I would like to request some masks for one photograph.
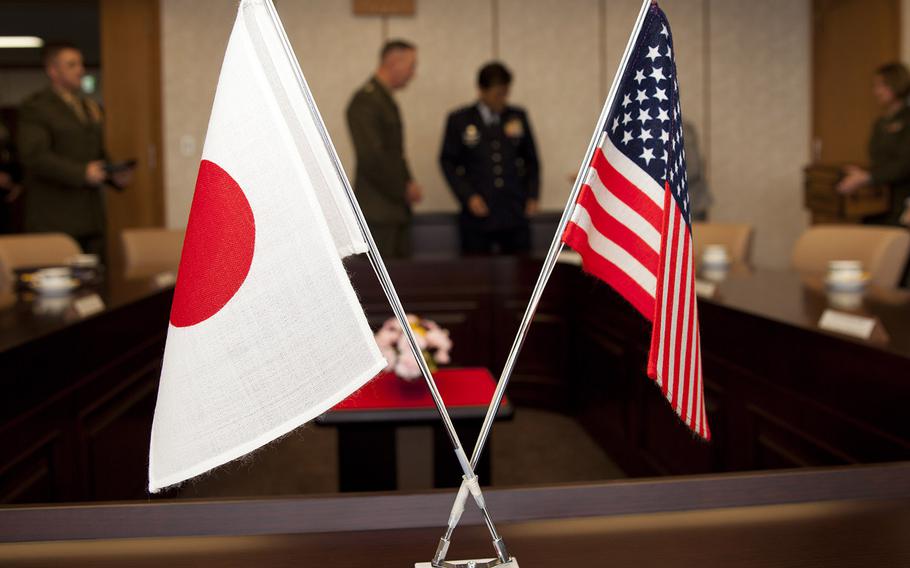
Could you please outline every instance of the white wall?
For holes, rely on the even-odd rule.
[[[418,0],[415,17],[353,17],[351,3],[340,0],[281,1],[278,9],[344,164],[352,174],[353,158],[343,113],[352,92],[369,77],[384,37],[401,37],[418,43],[420,61],[417,78],[398,98],[405,124],[406,145],[413,172],[428,192],[418,211],[452,211],[456,208],[436,164],[446,112],[473,99],[475,74],[482,63],[499,56],[516,72],[512,101],[528,109],[540,147],[543,169],[543,207],[550,210],[561,210],[571,185],[567,179],[577,170],[638,9],[638,0]],[[708,161],[708,177],[716,197],[715,220],[752,222],[757,228],[755,258],[759,265],[785,266],[791,244],[806,225],[801,203],[801,167],[807,162],[810,132],[810,0],[662,0],[674,30],[684,116],[697,126]],[[236,0],[161,0],[166,200],[168,226],[183,226],[187,216],[218,71],[236,8]]]

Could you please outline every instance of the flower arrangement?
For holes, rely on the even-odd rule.
[[[407,338],[398,322],[395,318],[389,318],[375,334],[375,339],[382,353],[388,362],[385,371],[391,371],[403,379],[410,381],[421,376],[420,369],[408,344]],[[412,330],[414,330],[418,345],[423,352],[431,371],[435,371],[438,365],[448,364],[450,360],[449,353],[453,345],[447,329],[442,328],[433,321],[421,318],[410,313],[407,317]]]

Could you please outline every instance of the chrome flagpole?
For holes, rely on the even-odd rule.
[[[505,564],[513,560],[509,555],[503,540],[498,534],[488,510],[477,478],[464,450],[446,407],[412,329],[408,321],[407,316],[370,231],[315,102],[280,20],[272,0],[263,0],[294,72],[299,86],[325,146],[329,151],[333,165],[342,184],[349,202],[355,214],[358,226],[368,246],[368,257],[396,318],[407,338],[409,346],[424,378],[460,465],[464,474],[462,488],[473,497],[482,514],[484,521],[493,540],[494,549],[500,563]]]
[[[570,219],[594,153],[602,140],[608,116],[639,33],[651,4],[656,4],[656,0],[643,0],[638,16],[616,73],[593,134],[577,175],[536,283],[521,321],[473,450],[470,467],[476,468],[492,429],[494,421],[538,306],[540,299],[555,266],[559,255],[563,247],[562,236]],[[450,514],[446,533],[440,540],[433,562],[434,567],[443,562],[455,528],[459,521],[464,508],[467,492],[464,483],[457,494]]]

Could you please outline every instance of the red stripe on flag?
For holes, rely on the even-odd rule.
[[[588,236],[584,229],[571,221],[567,226],[562,240],[582,256],[583,264],[583,270],[601,279],[610,285],[646,318],[650,321],[654,314],[655,306],[654,299],[629,276],[622,270],[592,249],[589,243]]]
[[[664,319],[662,305],[663,292],[665,286],[664,269],[668,243],[667,224],[669,217],[666,213],[663,217],[663,225],[659,228],[661,235],[660,261],[658,266],[655,296],[655,309],[650,319],[653,323],[647,370],[648,376],[659,383],[657,371],[660,339]],[[668,183],[665,187],[664,212],[669,210],[671,198]]]
[[[597,171],[598,176],[605,187],[618,198],[631,208],[637,212],[656,229],[660,232],[664,215],[659,206],[640,189],[618,172],[610,163],[599,147],[592,158],[591,166]]]
[[[680,408],[683,419],[690,423],[695,414],[689,410],[692,393],[692,389],[695,382],[695,374],[693,371],[693,361],[694,343],[695,339],[693,335],[694,322],[697,320],[696,305],[696,300],[694,288],[694,284],[690,284],[689,289],[688,301],[689,317],[686,333],[687,340],[686,344],[685,365],[685,377],[683,394]],[[694,280],[694,274],[690,274],[690,278]]]
[[[704,396],[704,383],[701,365],[701,357],[700,334],[697,341],[696,364],[697,381],[696,385],[699,404],[699,414],[698,412],[699,425],[698,434],[707,440],[710,440],[711,436],[710,430],[708,426]]]
[[[674,297],[678,289],[678,283],[676,276],[679,240],[678,224],[680,220],[675,204],[671,202],[669,216],[673,216],[672,229],[672,244],[668,248],[668,258],[663,261],[669,264],[669,274],[670,279],[668,283],[666,305],[661,306],[664,311],[663,324],[664,344],[661,380],[664,395],[668,394],[668,380],[670,371],[669,364],[675,350],[672,346],[671,342],[674,337],[673,316],[676,306]]]
[[[680,233],[682,252],[681,277],[678,282],[679,300],[676,311],[678,319],[676,326],[676,346],[674,353],[676,368],[672,405],[679,410],[683,410],[680,406],[680,391],[684,389],[687,384],[688,370],[683,367],[685,360],[685,354],[683,346],[684,331],[688,309],[688,297],[689,287],[687,283],[692,276],[689,271],[689,249],[690,237],[684,220],[680,219]]]
[[[627,251],[652,273],[656,273],[659,263],[659,254],[645,242],[640,236],[607,212],[603,208],[597,200],[589,185],[584,185],[577,202],[586,209],[596,230]]]

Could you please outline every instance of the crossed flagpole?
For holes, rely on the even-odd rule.
[[[604,130],[608,116],[632,52],[636,39],[651,5],[656,5],[656,0],[643,0],[639,13],[594,131],[553,238],[505,363],[472,453],[471,466],[476,468],[492,429],[493,424],[518,358],[523,346],[544,290],[551,275],[563,246],[561,237],[570,220],[585,178],[584,174],[590,163]],[[454,531],[458,524],[464,509],[467,496],[466,486],[463,482],[457,494],[450,513],[446,531],[439,544],[432,563],[433,566],[442,566]]]
[[[551,275],[563,246],[561,237],[570,219],[584,180],[584,174],[600,140],[611,108],[636,40],[650,6],[656,4],[656,0],[643,0],[639,13],[578,173],[514,340],[487,412],[470,460],[467,457],[414,333],[409,324],[406,314],[361,210],[289,41],[272,0],[263,0],[269,15],[314,120],[354,213],[357,224],[368,246],[368,257],[396,317],[404,332],[411,350],[424,377],[464,475],[448,518],[447,528],[437,547],[432,563],[434,567],[444,566],[452,535],[462,516],[468,496],[471,495],[480,510],[493,542],[498,561],[503,564],[512,560],[487,508],[478,479],[474,472],[490,435],[494,421],[538,306],[541,296]]]
[[[269,16],[292,68],[307,105],[331,158],[332,163],[343,186],[350,205],[354,212],[357,224],[368,246],[368,257],[396,318],[405,334],[410,348],[424,377],[464,475],[460,493],[466,498],[469,493],[479,508],[492,539],[497,558],[503,564],[511,560],[503,540],[498,534],[488,510],[474,469],[468,459],[412,328],[364,217],[349,181],[316,105],[272,0],[264,0]],[[438,551],[437,555],[445,555],[446,550]],[[461,509],[465,506],[462,500]]]

